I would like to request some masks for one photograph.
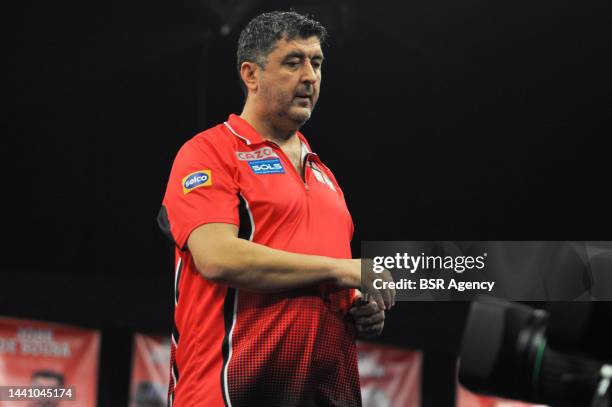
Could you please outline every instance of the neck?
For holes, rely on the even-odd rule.
[[[299,125],[294,125],[282,126],[269,119],[269,115],[259,111],[247,100],[240,117],[252,126],[257,131],[260,136],[281,146],[286,144],[294,139],[297,139],[297,132],[299,129]]]

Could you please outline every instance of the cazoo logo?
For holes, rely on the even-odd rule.
[[[278,157],[272,148],[267,146],[256,150],[247,152],[236,152],[238,160],[245,161],[257,160],[269,158],[274,157]]]

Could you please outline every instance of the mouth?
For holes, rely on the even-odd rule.
[[[310,95],[300,94],[302,95],[296,95],[294,98],[299,101],[301,102],[305,101],[312,102],[312,96]]]

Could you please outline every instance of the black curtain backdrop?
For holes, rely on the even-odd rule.
[[[293,8],[314,13],[329,29],[321,97],[312,119],[303,129],[317,153],[335,173],[345,193],[356,224],[353,248],[358,257],[360,240],[610,240],[610,151],[606,142],[612,132],[612,11],[609,1],[555,1],[531,2],[450,1],[384,2],[357,1],[305,2],[211,2],[117,1],[100,2],[34,2],[9,4],[5,14],[12,32],[6,37],[8,54],[7,94],[11,99],[4,118],[3,203],[6,237],[0,262],[0,314],[61,322],[103,330],[100,406],[126,405],[132,332],[164,333],[170,331],[172,314],[173,251],[154,223],[174,156],[181,144],[198,132],[241,110],[242,98],[235,69],[235,48],[239,30],[251,16],[265,10]],[[379,341],[425,350],[424,406],[453,405],[454,365],[468,304],[402,303],[388,315],[386,330]]]

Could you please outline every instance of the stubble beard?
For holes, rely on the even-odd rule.
[[[311,101],[308,106],[303,106],[295,99],[293,94],[288,94],[283,92],[279,92],[276,99],[278,102],[278,117],[282,119],[289,120],[299,129],[301,127],[309,120],[315,105]]]
[[[289,137],[293,135],[295,131],[299,130],[310,118],[316,101],[311,100],[309,104],[305,106],[296,100],[293,92],[289,93],[279,89],[274,89],[268,88],[263,90],[264,100],[271,101],[266,105],[267,114],[274,127],[284,133]]]

